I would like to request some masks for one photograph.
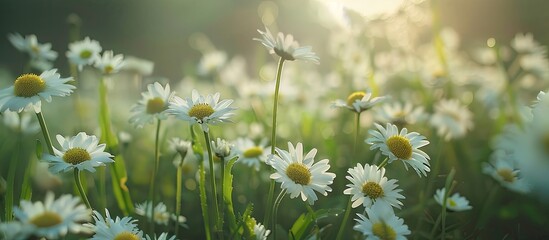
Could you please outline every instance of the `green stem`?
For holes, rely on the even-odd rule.
[[[78,168],[74,168],[74,178],[79,192],[81,197],[86,205],[89,209],[92,209],[83,187],[82,186],[80,178],[80,172]]]
[[[155,200],[156,180],[156,176],[158,171],[159,163],[159,137],[160,133],[161,121],[159,118],[157,121],[157,126],[155,136],[155,142],[154,163],[154,168],[151,179],[151,183],[149,195],[149,200],[151,204],[149,209],[147,209],[147,212],[151,211],[151,216],[150,214],[149,219],[151,232],[154,236],[155,230],[154,215],[155,215],[154,211]]]
[[[207,203],[207,198],[205,186],[205,175],[204,162],[200,160],[199,169],[199,187],[201,206],[202,213],[203,217],[206,236],[206,239],[209,240],[211,239],[211,235],[209,215]]]
[[[283,189],[279,194],[277,197],[273,206],[273,212],[272,219],[273,217],[272,228],[270,229],[273,229],[273,239],[276,240],[277,238],[277,231],[276,226],[277,228],[277,221],[278,209],[280,204],[286,193],[286,189]]]
[[[11,186],[15,186],[15,178],[17,166],[21,153],[20,148],[21,150],[21,134],[20,131],[17,135],[17,138],[15,152],[11,157],[9,164],[9,167],[7,181],[7,190],[6,195],[4,200],[5,206],[5,217],[4,221],[9,221],[13,220],[13,212],[14,192],[15,188]]]
[[[221,177],[220,182],[221,180],[220,186],[221,184],[220,188],[222,192],[223,193],[224,186],[225,170],[225,161],[224,157],[222,157],[220,158],[221,170]],[[220,206],[220,212],[219,221],[221,221],[220,225],[223,226],[224,224],[224,220],[225,210],[223,202],[223,194],[221,194],[220,195],[220,200],[222,203]],[[219,229],[222,230],[224,229]]]
[[[357,112],[356,114],[355,127],[355,138],[353,152],[353,156],[355,160],[356,161],[351,161],[351,162],[353,166],[355,162],[358,162],[358,158],[357,155],[359,140],[360,124],[360,120],[361,112]]]
[[[380,169],[386,166],[388,162],[389,158],[387,157],[379,164],[378,169]]]
[[[214,167],[213,156],[211,148],[211,144],[208,132],[204,131],[204,136],[206,143],[208,154],[209,167],[210,183],[211,190],[213,195],[214,207],[215,231],[218,235],[218,237],[222,239],[223,237],[223,224],[220,220],[219,208],[217,192],[216,185]]]
[[[352,206],[351,196],[349,198],[345,212],[345,213],[344,217],[337,234],[336,240],[340,240],[343,239],[344,235],[344,230],[349,217],[352,210],[351,206]]]
[[[177,239],[179,227],[179,217],[181,214],[181,205],[182,185],[182,164],[177,167],[176,184],[176,212],[175,231],[175,235]],[[182,162],[184,161],[184,156],[181,157],[183,157]]]
[[[53,147],[48,129],[42,113],[43,112],[41,112],[36,113],[36,114],[41,128],[43,136],[46,142],[47,148],[48,146],[48,151],[50,155],[54,155],[54,152]]]
[[[280,84],[281,76],[285,60],[281,57],[279,60],[278,65],[276,79],[274,98],[273,109],[272,121],[271,144],[271,154],[274,155],[276,146],[276,129],[278,105],[279,93]],[[272,206],[273,202],[273,198],[275,189],[275,183],[273,179],[271,179],[270,184],[267,202],[267,206]],[[268,226],[272,213],[269,208],[265,213],[264,224]]]

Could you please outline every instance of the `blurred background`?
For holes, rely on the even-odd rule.
[[[49,42],[53,44],[53,50],[57,51],[63,56],[69,42],[69,22],[78,21],[68,17],[75,13],[81,24],[80,36],[89,36],[99,41],[105,49],[114,49],[116,53],[121,53],[147,59],[155,63],[154,74],[174,80],[181,79],[185,74],[185,66],[192,65],[199,60],[201,53],[193,46],[192,37],[199,33],[206,34],[215,46],[228,52],[248,56],[261,46],[252,43],[251,39],[257,36],[256,29],[262,29],[264,25],[277,24],[282,31],[291,33],[299,40],[313,46],[324,46],[328,40],[328,33],[334,26],[334,15],[329,10],[330,4],[339,1],[319,0],[295,1],[291,0],[271,1],[239,0],[215,1],[211,0],[201,1],[177,0],[144,1],[128,0],[111,1],[107,0],[44,0],[40,1],[24,0],[2,0],[0,7],[0,66],[14,70],[19,68],[24,59],[9,43],[6,37],[8,33],[36,34],[40,42]],[[549,43],[549,32],[546,25],[549,20],[549,2],[542,0],[440,0],[441,25],[452,27],[462,38],[467,40],[462,47],[466,47],[470,44],[477,45],[492,37],[507,43],[517,32],[531,32],[542,45]],[[391,5],[397,5],[403,1],[377,1],[373,0],[357,1],[341,1],[360,6],[354,8],[357,12],[372,16],[384,11],[391,12]],[[67,65],[66,58],[59,57],[55,65],[59,68]],[[322,60],[325,55],[320,48],[316,48]]]

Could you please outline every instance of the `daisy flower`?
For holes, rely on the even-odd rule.
[[[98,41],[94,40],[90,40],[91,39],[88,37],[81,41],[77,41],[69,44],[69,51],[65,54],[71,63],[77,65],[79,70],[82,70],[83,66],[87,65],[91,65],[95,61],[100,58],[100,53],[102,49]]]
[[[227,61],[227,55],[225,52],[221,51],[212,51],[204,54],[199,63],[198,68],[198,73],[202,75],[206,75],[211,73],[214,71],[218,71],[224,66]]]
[[[357,166],[348,170],[349,176],[345,176],[352,183],[345,186],[349,187],[344,191],[344,194],[352,195],[351,199],[353,202],[352,207],[355,208],[361,205],[369,209],[376,201],[383,201],[392,206],[399,208],[403,204],[398,200],[406,198],[399,193],[402,189],[395,189],[399,186],[396,184],[397,180],[393,179],[389,180],[384,176],[385,168],[378,169],[377,165],[371,165],[365,164],[363,168],[360,162]]]
[[[81,171],[86,170],[91,172],[95,172],[95,167],[102,166],[106,163],[110,163],[114,162],[110,153],[104,152],[106,145],[104,144],[99,144],[99,139],[93,135],[88,136],[85,132],[81,132],[76,135],[77,136],[66,138],[60,135],[55,136],[61,147],[60,151],[54,147],[54,151],[55,155],[44,154],[43,159],[50,164],[50,169],[54,174],[62,171],[66,172],[75,168]]]
[[[404,224],[404,220],[396,216],[393,211],[392,207],[384,202],[378,201],[370,208],[365,208],[368,217],[361,214],[357,214],[359,218],[355,219],[358,223],[352,228],[366,236],[365,240],[379,240],[386,239],[405,240],[407,235],[411,233],[407,225]]]
[[[80,198],[69,195],[63,195],[55,200],[53,192],[47,192],[44,202],[32,202],[24,200],[20,201],[20,207],[14,207],[14,216],[23,224],[31,227],[31,231],[32,235],[54,239],[64,236],[69,232],[75,233],[86,232],[87,228],[80,223],[90,221],[91,216],[89,210],[82,204],[80,204]]]
[[[155,119],[161,120],[165,120],[167,118],[167,114],[166,110],[168,109],[169,102],[175,93],[170,91],[170,87],[168,83],[164,88],[160,83],[156,82],[153,84],[149,84],[147,87],[148,91],[142,93],[142,98],[131,110],[133,116],[129,120],[129,122],[138,128],[142,128],[146,123],[153,123]]]
[[[57,58],[58,55],[56,51],[51,50],[51,43],[40,44],[37,40],[36,35],[28,35],[24,38],[18,33],[13,34],[9,34],[8,37],[9,40],[15,48],[22,52],[27,53],[31,56],[32,59],[38,59],[48,61],[48,62],[53,61]]]
[[[541,46],[537,41],[535,41],[532,33],[517,33],[513,39],[511,41],[511,47],[516,51],[520,53],[528,53],[543,52],[545,51],[545,47]]]
[[[42,72],[39,76],[35,74],[23,74],[16,79],[13,86],[0,90],[0,112],[7,110],[19,112],[28,107],[32,107],[36,113],[41,112],[41,105],[42,101],[51,102],[53,96],[59,96],[61,97],[68,96],[72,93],[75,86],[66,83],[72,81],[72,77],[62,79],[55,69]]]
[[[235,142],[235,150],[239,157],[238,161],[243,163],[248,166],[253,167],[258,172],[260,167],[260,162],[266,162],[267,157],[268,155],[269,149],[266,145],[266,141],[263,141],[259,144],[255,144],[251,139],[247,138],[238,138]]]
[[[169,140],[169,144],[171,151],[176,152],[183,158],[176,158],[173,162],[175,166],[179,166],[180,165],[188,159],[195,158],[196,158],[194,152],[192,148],[192,142],[183,140],[179,138],[173,138]]]
[[[404,105],[400,102],[395,102],[391,104],[385,104],[376,109],[376,117],[380,122],[387,123],[391,123],[396,125],[399,127],[403,127],[409,124],[414,124],[417,122],[425,119],[425,115],[423,107],[414,107],[411,103],[407,102]]]
[[[366,143],[371,144],[370,150],[378,149],[389,158],[388,164],[396,160],[402,160],[407,171],[409,164],[417,173],[421,177],[422,173],[425,177],[430,170],[429,156],[418,148],[425,146],[430,143],[425,138],[425,137],[416,132],[408,132],[406,128],[402,128],[399,134],[397,126],[387,122],[386,128],[376,123],[375,126],[377,130],[371,130],[367,131],[373,136],[365,140]]]
[[[469,205],[469,201],[464,197],[460,196],[460,194],[455,192],[452,196],[448,196],[446,200],[446,207],[451,211],[456,211],[454,212],[469,210],[473,208]],[[442,206],[443,205],[443,201],[446,190],[445,188],[444,188],[436,190],[434,197],[435,201]]]
[[[220,138],[217,138],[216,141],[211,141],[211,145],[213,150],[214,155],[218,158],[226,158],[230,156],[231,155],[231,151],[233,147],[233,145],[229,143],[225,140]]]
[[[472,118],[472,114],[465,106],[461,105],[457,99],[450,100],[442,100],[438,102],[435,106],[435,112],[432,116],[430,122],[437,130],[438,135],[444,137],[447,141],[452,139],[459,138],[463,137],[473,126]]]
[[[19,113],[6,110],[1,115],[3,118],[3,123],[10,128],[15,131],[19,131],[25,134],[34,134],[40,131],[40,127],[38,121],[30,114],[26,112]]]
[[[155,206],[154,211],[154,215],[153,220],[158,224],[168,225],[168,223],[170,219],[170,214],[167,210],[167,208],[165,204],[161,202],[160,202]],[[150,218],[152,214],[152,210],[153,210],[151,206],[152,203],[149,201],[147,201],[141,204],[137,204],[135,208],[135,212],[136,214]]]
[[[94,67],[95,67],[100,70],[103,74],[110,74],[117,73],[121,68],[124,64],[123,58],[124,60],[124,58],[122,54],[114,55],[113,51],[112,50],[108,51],[105,51],[102,56],[95,61]]]
[[[297,143],[295,149],[291,142],[288,142],[288,151],[283,150],[276,148],[277,155],[269,155],[269,164],[277,171],[269,176],[270,178],[281,183],[281,187],[287,190],[290,194],[290,198],[295,198],[300,194],[303,201],[307,201],[311,206],[318,199],[314,191],[318,192],[325,196],[332,190],[328,185],[332,184],[336,175],[333,173],[326,172],[330,167],[328,159],[324,159],[314,164],[314,158],[318,150],[314,148],[304,156],[302,143]]]
[[[266,27],[265,32],[258,30],[262,37],[261,39],[257,38],[252,39],[260,42],[268,49],[271,54],[276,54],[282,58],[282,59],[291,61],[298,60],[310,61],[319,64],[319,57],[312,51],[312,47],[308,46],[300,47],[297,41],[294,40],[293,36],[289,34],[285,36],[282,32],[278,33],[276,39]]]
[[[513,158],[514,154],[512,153],[507,153],[503,150],[496,150],[493,154],[490,163],[485,163],[484,162],[482,172],[491,176],[503,186],[513,191],[520,193],[526,193],[530,191],[530,187],[523,178],[519,176],[520,171],[517,167]]]
[[[219,102],[220,94],[216,93],[213,95],[201,96],[196,90],[192,90],[192,98],[187,98],[184,100],[176,96],[172,99],[169,106],[168,113],[173,114],[178,118],[185,121],[189,121],[191,125],[199,123],[204,131],[208,133],[209,129],[208,124],[216,124],[222,122],[230,122],[229,118],[235,114],[231,112],[236,109],[229,106],[234,100],[226,99]]]
[[[352,93],[348,96],[346,101],[338,99],[332,106],[335,107],[345,108],[355,112],[360,113],[367,110],[371,108],[385,99],[385,97],[376,97],[372,98],[372,94],[370,88],[365,91],[358,91]]]
[[[142,231],[137,228],[136,220],[130,217],[118,218],[112,219],[107,209],[105,209],[105,218],[99,212],[95,211],[93,212],[95,216],[93,218],[96,224],[85,224],[92,228],[95,233],[90,240],[118,239],[144,240]]]
[[[0,237],[5,237],[2,239],[22,240],[24,240],[29,239],[28,238],[31,233],[33,228],[32,226],[28,226],[20,222],[16,221],[12,221],[10,222],[3,222],[5,223],[0,222]]]

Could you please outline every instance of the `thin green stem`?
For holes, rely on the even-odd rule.
[[[52,155],[54,155],[53,145],[52,144],[50,135],[45,121],[43,116],[42,112],[41,112],[36,113],[36,114],[41,128],[44,139],[45,139],[49,154]]]
[[[337,234],[336,240],[340,240],[343,239],[344,235],[344,230],[349,217],[352,210],[351,206],[352,204],[351,197],[349,197],[343,220],[341,223],[340,227]]]
[[[356,114],[355,125],[355,135],[353,153],[353,157],[355,161],[351,161],[352,165],[353,165],[358,162],[358,158],[357,155],[359,140],[360,124],[360,120],[361,112],[357,112]]]
[[[205,186],[205,181],[206,183],[205,176],[204,161],[200,161],[199,168],[199,187],[201,206],[202,213],[206,236],[206,239],[209,240],[211,239],[211,235],[210,224],[208,208],[207,203],[207,198]]]
[[[74,176],[75,182],[77,186],[79,193],[84,202],[89,209],[93,209],[92,208],[81,183],[80,176],[80,172],[78,168],[74,168]]]
[[[277,228],[277,223],[278,209],[280,204],[286,193],[286,189],[283,189],[279,194],[277,197],[273,206],[273,213],[272,217],[273,219],[272,223],[273,235],[273,239],[277,240],[277,231],[276,226]]]
[[[272,121],[271,144],[271,154],[274,155],[276,146],[276,136],[277,116],[278,106],[279,92],[281,77],[282,72],[285,60],[281,57],[279,60],[278,65],[276,78],[274,98],[273,109]],[[273,179],[271,179],[270,184],[267,202],[267,206],[272,206],[274,193],[275,189],[275,183]],[[268,209],[265,214],[264,222],[267,226],[269,223],[272,213],[269,209]]]
[[[379,164],[378,169],[380,169],[386,166],[388,162],[389,158],[387,157]]]
[[[182,185],[182,167],[180,164],[177,168],[176,183],[176,207],[175,211],[176,216],[175,227],[175,235],[177,239],[179,227],[179,217],[181,214],[181,205]],[[181,160],[184,161],[184,158]]]
[[[210,185],[213,196],[214,206],[215,232],[217,233],[219,238],[223,239],[223,224],[221,220],[220,219],[218,199],[215,176],[214,167],[213,156],[211,146],[211,144],[208,132],[204,131],[204,136],[207,148],[209,165]]]
[[[157,121],[157,124],[155,138],[155,142],[154,163],[154,169],[152,174],[151,181],[149,196],[149,200],[151,204],[147,210],[147,212],[151,211],[151,216],[150,214],[149,219],[151,232],[154,236],[155,228],[154,220],[155,210],[154,211],[155,200],[156,180],[156,176],[158,171],[159,163],[159,137],[160,133],[161,121],[159,118]]]
[[[224,186],[225,170],[225,158],[223,157],[220,158],[221,170],[221,177],[220,182],[221,180],[220,186],[221,184],[220,188],[222,192],[223,193]],[[225,210],[223,202],[223,194],[221,194],[220,195],[220,201],[223,203],[219,206],[220,208],[220,212],[219,221],[221,221],[221,224],[219,225],[223,226],[224,224],[224,220]],[[223,230],[222,228],[221,231]]]

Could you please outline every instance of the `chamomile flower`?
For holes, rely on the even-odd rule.
[[[348,170],[349,176],[345,176],[352,183],[345,186],[349,187],[344,191],[344,194],[352,195],[351,199],[353,202],[352,207],[355,208],[361,205],[367,208],[371,207],[376,201],[383,201],[394,207],[401,208],[399,207],[403,204],[398,200],[406,198],[400,194],[401,189],[396,189],[398,186],[395,179],[388,180],[388,178],[384,176],[385,168],[378,169],[377,165],[371,165],[365,164],[364,167],[359,163],[357,166]]]
[[[100,70],[103,74],[110,74],[117,73],[121,68],[124,64],[124,58],[122,54],[114,55],[113,50],[108,50],[110,51],[105,51],[102,56],[95,61],[94,67],[95,67]]]
[[[106,145],[104,144],[99,144],[99,139],[93,135],[88,136],[85,132],[79,132],[76,136],[67,138],[57,134],[56,138],[62,148],[58,149],[54,147],[55,156],[47,154],[44,155],[43,159],[50,164],[50,171],[57,173],[62,171],[66,172],[77,167],[80,171],[85,170],[92,172],[95,172],[95,167],[102,166],[106,163],[110,163],[114,162],[110,153],[104,152]]]
[[[319,57],[312,51],[312,47],[308,46],[300,47],[297,41],[294,40],[293,36],[289,34],[285,36],[282,32],[278,33],[276,39],[266,27],[265,32],[258,30],[262,37],[261,39],[257,38],[252,39],[260,42],[268,49],[271,54],[276,54],[283,59],[290,61],[299,60],[310,61],[319,64]]]
[[[222,122],[230,122],[229,118],[235,114],[231,112],[236,109],[229,106],[234,100],[226,99],[219,102],[220,94],[216,93],[212,95],[203,96],[193,89],[191,98],[182,99],[182,98],[175,96],[171,101],[169,106],[168,113],[173,114],[178,118],[185,121],[189,121],[191,125],[199,123],[204,131],[208,133],[209,129],[208,124],[216,124]]]
[[[175,240],[176,238],[176,236],[169,237],[168,234],[169,233],[163,233],[158,237],[151,238],[150,236],[146,235],[146,239],[149,240]]]
[[[95,211],[93,217],[95,224],[87,224],[87,226],[91,227],[95,233],[90,240],[120,239],[144,240],[143,232],[138,229],[136,224],[137,220],[127,217],[121,218],[117,217],[114,219],[110,217],[109,211],[105,208],[105,218],[99,212]]]
[[[19,112],[28,107],[33,108],[36,113],[41,112],[41,107],[42,101],[51,102],[52,100],[52,96],[59,96],[61,97],[68,96],[72,93],[75,86],[66,83],[72,81],[72,77],[62,79],[55,69],[42,72],[39,76],[35,74],[23,74],[16,79],[13,86],[0,90],[0,112],[7,110]]]
[[[459,211],[463,211],[472,209],[473,208],[469,205],[469,201],[458,193],[454,193],[452,196],[448,196],[446,200],[446,206],[448,210],[457,212]],[[446,189],[442,188],[437,190],[434,196],[434,198],[437,203],[442,206],[443,205],[443,201]]]
[[[214,71],[218,71],[224,66],[227,61],[227,55],[225,52],[221,51],[212,51],[204,54],[200,61],[199,65],[198,66],[198,72],[202,75],[206,75],[211,73]]]
[[[213,152],[217,158],[226,158],[230,156],[231,156],[231,151],[233,147],[234,146],[225,140],[220,138],[217,138],[216,141],[211,141],[211,145],[213,150]]]
[[[44,202],[39,201],[34,203],[24,200],[20,201],[20,207],[14,207],[14,215],[19,221],[25,225],[30,226],[32,235],[54,239],[64,236],[69,232],[74,233],[86,232],[88,230],[82,223],[91,220],[91,211],[87,209],[85,205],[80,204],[80,198],[69,195],[61,195],[58,199],[54,199],[54,194],[51,192],[47,192]]]
[[[187,160],[192,158],[196,158],[194,154],[194,152],[192,148],[192,144],[190,141],[186,141],[179,138],[173,138],[169,140],[169,144],[171,151],[176,152],[180,155],[181,158],[176,158],[173,162],[175,166],[178,166],[182,164]]]
[[[259,144],[255,144],[251,139],[247,138],[238,138],[235,142],[235,150],[239,157],[238,161],[248,166],[253,167],[257,171],[259,171],[261,162],[266,162],[268,154],[268,149],[266,145],[266,141],[263,141]]]
[[[253,230],[254,231],[255,239],[258,240],[267,240],[267,238],[269,235],[271,231],[267,229],[266,229],[264,225],[260,223],[256,223]]]
[[[513,39],[511,41],[511,47],[516,51],[520,53],[528,53],[543,52],[545,51],[545,47],[541,46],[537,41],[535,41],[532,33],[517,33]]]
[[[411,233],[407,225],[404,224],[404,220],[396,216],[393,211],[392,207],[384,202],[378,201],[370,208],[365,208],[368,217],[361,214],[357,214],[359,218],[355,219],[357,222],[353,229],[360,232],[364,235],[366,240],[382,240],[386,239],[405,240],[407,235]]]
[[[454,99],[452,100],[442,100],[438,102],[435,106],[435,112],[432,116],[430,122],[437,130],[438,135],[443,136],[445,140],[449,140],[463,137],[473,126],[472,118],[472,114],[466,107],[461,105],[458,100]]]
[[[397,126],[387,122],[386,128],[376,123],[375,126],[377,130],[371,130],[367,131],[373,136],[364,141],[371,145],[370,149],[380,149],[383,155],[388,157],[388,163],[398,160],[402,161],[407,170],[409,164],[417,173],[421,177],[422,173],[425,177],[430,170],[429,156],[418,148],[425,146],[430,143],[425,138],[425,137],[416,132],[408,132],[406,128],[402,128],[399,134]]]
[[[170,91],[170,87],[168,83],[164,88],[160,83],[156,82],[153,84],[149,84],[147,87],[148,91],[142,93],[142,98],[131,110],[133,116],[129,120],[130,123],[139,128],[143,127],[145,124],[150,123],[148,124],[154,123],[155,119],[161,120],[165,120],[168,116],[166,111],[168,108],[170,99],[173,97],[174,93]]]
[[[170,219],[170,214],[167,210],[167,208],[165,204],[161,202],[159,202],[154,208],[154,215],[153,220],[158,224],[168,225],[168,223]],[[150,218],[152,214],[152,211],[151,202],[148,201],[141,204],[137,204],[135,208],[135,212],[136,214]]]
[[[334,108],[335,107],[345,108],[358,113],[365,111],[371,108],[385,99],[385,97],[376,97],[372,98],[372,94],[370,88],[365,91],[359,91],[351,93],[348,97],[346,101],[338,99],[333,104]]]
[[[17,221],[12,221],[10,222],[3,222],[5,223],[0,222],[0,237],[4,237],[1,239],[21,240],[27,240],[32,231],[33,227],[31,226],[27,226],[27,225]]]
[[[318,192],[325,196],[332,190],[328,185],[332,184],[336,175],[333,173],[326,172],[330,167],[328,159],[324,159],[314,164],[314,158],[317,152],[314,148],[308,152],[304,157],[303,152],[303,147],[302,143],[297,143],[295,149],[291,142],[288,142],[288,151],[283,150],[276,148],[277,155],[270,155],[268,163],[277,171],[269,176],[270,178],[281,183],[281,187],[287,190],[290,194],[290,198],[295,198],[300,194],[303,201],[307,201],[311,206],[318,199],[314,191]]]
[[[83,66],[90,65],[100,57],[100,53],[102,49],[98,41],[92,40],[88,37],[81,41],[77,41],[69,44],[69,51],[65,54],[71,63],[77,65],[79,70],[82,70]]]
[[[13,34],[9,34],[8,37],[9,40],[15,48],[22,52],[30,54],[31,59],[39,60],[43,60],[49,62],[54,61],[58,56],[57,52],[51,50],[51,43],[40,44],[37,40],[36,35],[28,35],[24,38],[18,33]]]
[[[425,119],[425,115],[423,107],[414,107],[411,103],[407,102],[404,105],[400,102],[395,102],[391,104],[383,104],[382,106],[378,107],[376,112],[377,114],[376,116],[379,121],[385,123],[391,123],[396,125],[399,127],[403,127],[409,124],[414,124],[417,122]]]
[[[516,165],[514,158],[513,160],[514,153],[507,153],[503,150],[500,149],[495,151],[492,155],[491,163],[485,163],[484,162],[482,172],[491,176],[503,186],[513,191],[520,193],[526,193],[530,191],[530,186],[526,182],[519,174],[520,172]]]

